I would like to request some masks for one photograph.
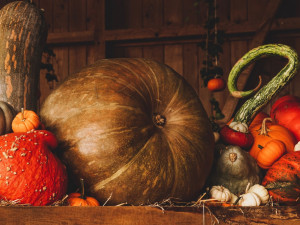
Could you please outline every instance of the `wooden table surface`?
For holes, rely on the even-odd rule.
[[[0,224],[10,225],[14,224],[21,225],[82,225],[80,224],[89,225],[101,224],[106,225],[152,225],[184,225],[238,224],[248,224],[289,225],[300,225],[300,204],[299,206],[287,207],[226,207],[167,207],[163,208],[146,206],[116,206],[82,207],[60,206],[42,206],[44,207],[18,206],[0,207]]]

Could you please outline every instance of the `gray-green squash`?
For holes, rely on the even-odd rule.
[[[61,156],[67,166],[77,179],[84,178],[89,193],[103,203],[109,198],[108,205],[114,205],[124,203],[136,205],[154,203],[172,197],[187,201],[193,200],[199,196],[212,166],[214,146],[214,139],[212,129],[207,115],[197,95],[191,86],[178,74],[170,67],[152,60],[144,59],[124,58],[120,59],[103,59],[75,74],[70,77],[48,96],[43,105],[40,113],[42,121],[48,129],[54,132],[59,140]]]
[[[227,146],[223,148],[222,147],[220,156],[216,161],[211,174],[209,183],[211,186],[216,185],[221,185],[225,187],[235,194],[241,194],[245,192],[248,183],[250,183],[250,186],[260,183],[261,179],[261,172],[256,162],[252,156],[247,152],[238,146]]]

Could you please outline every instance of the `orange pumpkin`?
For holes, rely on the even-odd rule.
[[[13,132],[25,132],[29,131],[33,129],[37,129],[40,125],[40,120],[38,115],[33,111],[29,110],[24,110],[22,107],[21,112],[20,112],[16,115],[12,122],[12,128]]]
[[[257,165],[264,169],[269,169],[273,164],[275,162],[284,154],[285,154],[286,150],[285,144],[282,141],[274,139],[266,143],[265,147],[262,148],[261,151],[258,152],[257,157]]]
[[[98,201],[95,198],[86,196],[85,194],[84,185],[84,181],[81,177],[80,181],[81,187],[81,193],[73,193],[69,194],[67,202],[68,201],[69,206],[98,206],[100,205]]]
[[[278,140],[282,141],[285,145],[287,153],[288,152],[293,152],[295,144],[297,143],[295,138],[291,132],[286,128],[280,125],[271,123],[272,124],[267,124],[267,121],[272,121],[272,119],[270,118],[265,118],[263,121],[261,126],[255,126],[253,130],[254,142],[250,150],[249,154],[257,160],[258,154],[266,145],[269,141],[274,140]]]
[[[261,125],[263,120],[264,119],[270,116],[266,113],[262,111],[261,111],[258,113],[257,114],[252,121],[249,126],[249,130],[252,134],[254,130],[257,129],[256,127]]]
[[[207,84],[207,87],[210,91],[215,92],[224,90],[224,89],[226,85],[225,80],[220,77],[216,77],[214,78],[209,80]]]

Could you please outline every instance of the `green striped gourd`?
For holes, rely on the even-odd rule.
[[[252,97],[245,102],[240,108],[235,115],[233,121],[237,121],[249,125],[253,118],[259,110],[269,102],[295,75],[299,66],[299,61],[297,53],[290,47],[286,45],[280,44],[266,44],[253,49],[246,54],[235,64],[230,73],[228,79],[228,88],[231,94],[236,97],[246,97],[253,94],[254,90],[244,91],[238,91],[236,84],[238,77],[244,68],[256,60],[262,57],[267,56],[280,56],[288,59],[288,62],[285,66],[269,83],[264,86]]]
[[[243,69],[253,62],[264,56],[280,56],[288,59],[288,62],[282,70],[267,84],[258,90],[256,94],[246,101],[240,108],[235,115],[232,122],[228,125],[226,125],[221,129],[220,134],[221,138],[226,144],[237,145],[243,148],[248,149],[252,146],[254,139],[252,135],[248,130],[248,126],[260,109],[268,103],[272,98],[275,95],[294,77],[299,66],[298,55],[293,49],[286,45],[278,44],[268,44],[266,45],[260,46],[251,50],[247,53],[235,64],[230,73],[228,79],[228,88],[231,94],[235,97],[247,97],[255,92],[260,87],[260,83],[255,89],[246,91],[238,91],[236,82],[237,82],[239,76]]]

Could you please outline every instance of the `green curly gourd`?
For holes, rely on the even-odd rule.
[[[233,121],[244,123],[249,125],[256,113],[271,100],[273,96],[279,92],[295,75],[299,66],[299,61],[297,53],[290,47],[286,45],[280,44],[268,44],[257,47],[251,50],[247,53],[235,64],[230,73],[228,79],[228,88],[231,94],[235,97],[243,98],[248,96],[254,93],[258,88],[246,91],[238,91],[236,83],[239,76],[243,69],[253,62],[265,56],[280,56],[288,59],[288,62],[282,70],[267,84],[260,89],[253,97],[249,99],[243,104],[234,117]]]

